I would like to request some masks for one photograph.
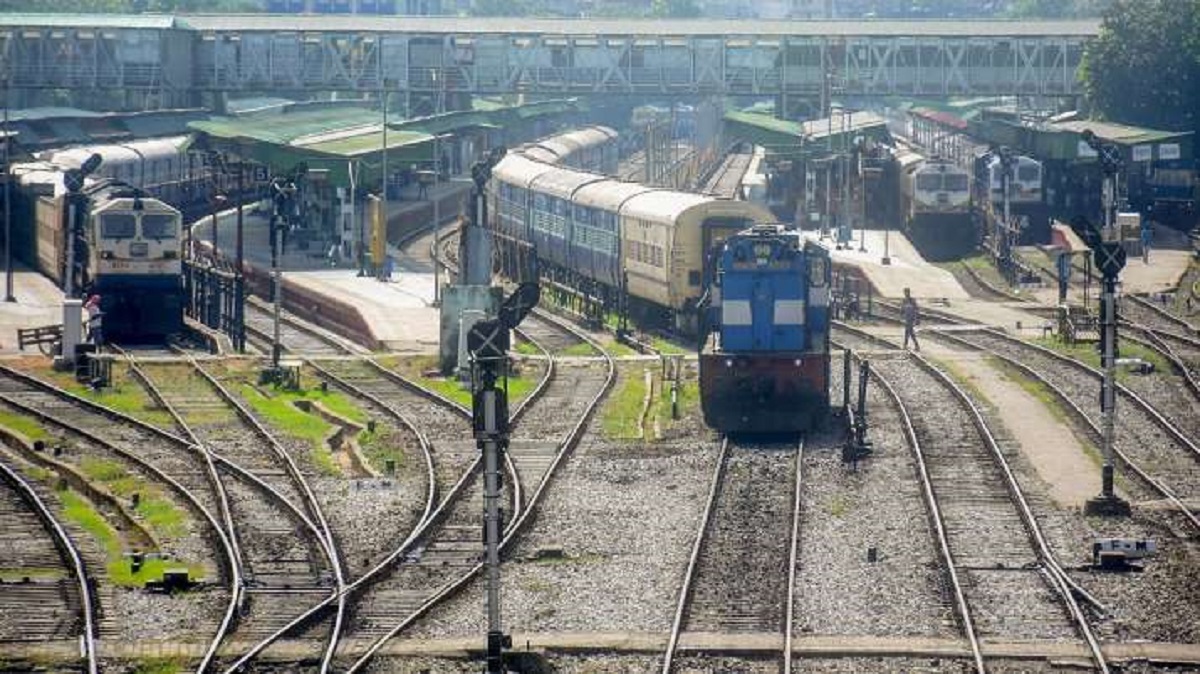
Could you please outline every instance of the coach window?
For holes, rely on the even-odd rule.
[[[809,258],[809,283],[810,287],[822,287],[826,284],[827,264],[827,260],[822,257],[818,257],[814,256]]]

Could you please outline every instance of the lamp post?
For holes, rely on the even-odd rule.
[[[4,89],[3,130],[4,154],[4,195],[5,247],[5,277],[6,285],[5,302],[15,302],[12,251],[11,199],[11,161],[9,117],[10,77],[6,63],[4,79],[5,85]]]
[[[440,277],[441,273],[440,254],[438,243],[440,235],[440,200],[435,190],[433,197],[433,226],[434,236],[432,249],[434,294],[433,307],[440,307],[441,303],[440,290]],[[439,144],[440,134],[434,134],[433,143],[435,180],[435,189],[440,176],[440,149]]]

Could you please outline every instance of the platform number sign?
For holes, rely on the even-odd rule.
[[[1116,277],[1126,264],[1127,254],[1120,242],[1103,242],[1094,249],[1094,261],[1104,277]]]

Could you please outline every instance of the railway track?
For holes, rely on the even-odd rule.
[[[0,595],[0,641],[44,641],[79,638],[86,672],[96,674],[99,669],[95,638],[97,630],[95,615],[97,604],[83,556],[42,494],[45,489],[28,481],[6,461],[0,461],[0,554],[0,573],[7,577]],[[29,580],[16,580],[17,575]]]
[[[705,183],[702,193],[728,199],[738,199],[740,195],[740,188],[753,156],[753,151],[733,151],[726,155],[719,166]]]
[[[872,359],[873,374],[896,405],[917,462],[920,481],[955,601],[961,629],[970,643],[976,670],[987,671],[979,641],[986,639],[1068,639],[1078,636],[1087,643],[1097,670],[1107,672],[1109,667],[1075,594],[1079,590],[1055,558],[1022,491],[981,413],[959,385],[919,355],[897,355]]]
[[[281,312],[280,325],[280,343],[282,351],[298,355],[318,357],[363,353],[362,349],[344,340],[286,312]],[[248,298],[245,307],[244,319],[247,341],[264,354],[271,354],[274,337],[274,319],[272,309],[268,304],[254,298]]]
[[[1118,313],[1131,321],[1152,329],[1182,334],[1190,338],[1200,337],[1200,329],[1185,320],[1174,315],[1143,297],[1135,295],[1123,295]]]
[[[213,514],[219,509],[207,471],[197,466],[196,455],[199,450],[177,436],[133,418],[91,402],[6,366],[0,366],[0,400],[22,413],[38,419],[49,427],[80,438],[86,443],[124,463],[177,496],[201,521],[200,529],[209,542],[223,577],[221,583],[230,587],[230,597],[222,617],[214,617],[214,635],[204,650],[199,667],[204,670],[213,661],[222,638],[235,616],[237,605],[237,591],[232,588],[232,579],[236,577],[236,555],[224,529]],[[97,629],[111,632],[113,628],[100,625]]]
[[[140,369],[144,383],[186,436],[209,455],[223,459],[223,466],[236,466],[236,471],[223,471],[222,486],[227,498],[223,511],[238,546],[244,581],[242,616],[228,637],[240,640],[255,639],[269,634],[326,596],[334,596],[344,583],[343,563],[319,504],[296,464],[274,438],[217,378],[194,361],[186,365],[155,366],[143,365]],[[342,612],[336,616],[324,657],[330,658]]]
[[[434,481],[442,493],[440,501],[409,537],[374,568],[347,585],[344,594],[353,596],[353,607],[338,652],[338,663],[347,665],[350,672],[360,671],[389,640],[403,631],[437,605],[463,588],[480,571],[479,518],[482,483],[478,453],[466,430],[469,412],[455,403],[419,387],[374,362],[330,361],[318,365],[340,385],[349,385],[392,406],[399,414],[407,410],[427,416],[434,400],[446,413],[438,412],[430,434]],[[506,456],[511,518],[506,528],[502,548],[507,548],[524,525],[556,469],[581,437],[584,426],[611,385],[616,372],[612,360],[606,360],[608,372],[603,385],[548,455],[540,451],[523,451],[518,444],[519,433],[531,422],[526,418],[551,386],[556,376],[553,363],[539,387],[513,413],[514,439]],[[298,625],[327,608],[331,601],[327,599],[307,614],[254,647],[230,669],[245,665],[253,656]],[[453,471],[443,466],[463,466],[456,480],[446,488]],[[439,440],[451,449],[443,454]],[[567,416],[558,408],[559,418]]]
[[[685,632],[781,634],[785,646],[779,656],[785,672],[791,672],[795,577],[800,520],[800,492],[802,481],[803,441],[786,440],[771,442],[738,441],[724,438],[706,507],[685,575],[662,668],[663,674],[673,671],[679,638]]]
[[[1181,514],[1189,528],[1200,532],[1200,513],[1194,505],[1200,496],[1200,449],[1139,395],[1120,385],[1115,444],[1116,457],[1139,477],[1155,498],[1165,498]],[[1042,383],[1059,396],[1082,422],[1099,444],[1101,420],[1096,403],[1101,373],[1087,365],[1043,347],[1025,342],[992,330],[981,330],[963,334],[939,333],[938,337],[967,348],[986,352]]]

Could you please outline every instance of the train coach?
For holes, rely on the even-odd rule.
[[[619,163],[618,133],[609,127],[601,126],[591,126],[576,130],[553,135],[521,148],[517,151],[534,160],[570,168],[610,175],[616,174]]]
[[[771,214],[760,206],[741,201],[723,200],[691,193],[655,188],[540,162],[518,151],[510,154],[495,166],[489,186],[489,227],[494,233],[505,272],[520,268],[526,256],[535,253],[544,277],[599,301],[606,310],[626,305],[639,321],[692,333],[696,331],[695,308],[711,261],[707,253],[727,236],[756,223],[772,222]]]
[[[711,427],[724,433],[799,433],[821,423],[829,411],[830,354],[829,350],[831,266],[828,249],[802,234],[779,225],[758,225],[728,238],[723,245],[714,277],[710,280],[709,305],[704,312],[706,337],[699,361],[701,401],[705,422]]]

